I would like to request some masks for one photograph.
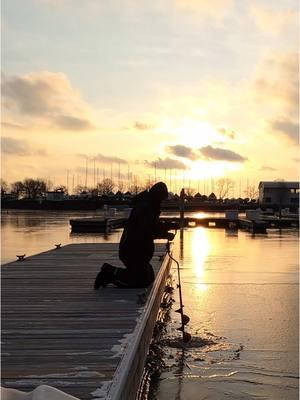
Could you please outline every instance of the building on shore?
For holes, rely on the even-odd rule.
[[[259,204],[263,206],[280,208],[288,208],[297,209],[299,206],[299,182],[295,181],[261,181],[259,184]]]
[[[46,192],[46,200],[49,201],[63,201],[68,199],[68,195],[63,191],[61,190],[58,190],[54,191],[50,191]]]

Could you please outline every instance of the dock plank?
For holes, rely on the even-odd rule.
[[[2,266],[2,386],[29,391],[42,384],[51,385],[83,400],[93,398],[92,393],[105,381],[112,381],[112,387],[118,385],[114,380],[118,369],[129,346],[124,344],[128,337],[136,334],[137,327],[147,310],[149,299],[153,294],[153,289],[120,289],[112,287],[93,291],[93,282],[103,262],[109,262],[118,266],[122,265],[118,258],[118,244],[106,243],[70,244],[69,245]],[[156,274],[160,271],[162,264],[166,264],[164,244],[157,244],[152,264]],[[140,294],[145,294],[146,304],[140,304]]]

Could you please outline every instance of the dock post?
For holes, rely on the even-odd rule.
[[[185,193],[184,188],[182,188],[180,194],[180,200],[179,204],[180,214],[180,228],[183,229],[184,227],[184,207]]]

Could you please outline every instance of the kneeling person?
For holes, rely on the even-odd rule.
[[[174,228],[172,225],[158,221],[161,210],[161,202],[168,198],[168,191],[167,187],[162,181],[154,185],[149,191],[145,191],[137,195],[134,200],[132,210],[122,235],[119,247],[119,257],[126,268],[118,268],[106,263],[104,264],[95,281],[94,287],[97,289],[101,286],[105,287],[109,282],[120,287],[134,287],[142,288],[147,287],[153,282],[155,278],[153,269],[150,263],[154,253],[154,239],[164,239],[173,240],[175,235],[167,231]]]

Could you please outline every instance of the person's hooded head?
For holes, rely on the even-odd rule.
[[[149,195],[151,199],[154,203],[159,204],[164,200],[166,200],[168,197],[168,189],[165,183],[161,182],[158,182],[151,187],[149,191]]]

